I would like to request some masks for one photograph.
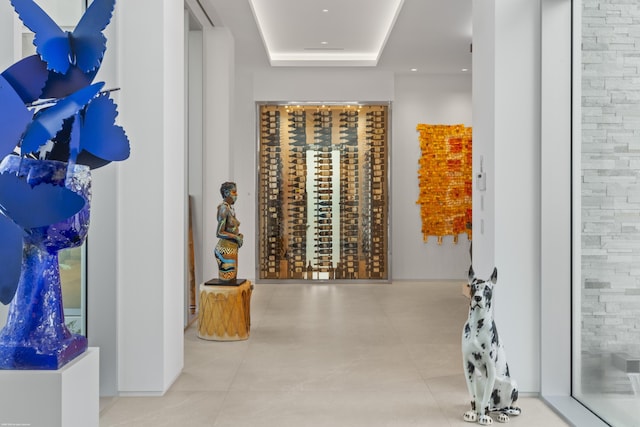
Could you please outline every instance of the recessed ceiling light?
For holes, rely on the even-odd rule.
[[[416,72],[417,70],[417,68],[413,68],[409,71]]]
[[[462,72],[466,72],[469,70],[466,68],[462,68],[461,70]]]
[[[380,58],[381,53],[389,38],[390,33],[397,19],[403,4],[404,0],[382,0],[373,1],[359,0],[354,3],[372,3],[371,8],[372,16],[368,16],[368,24],[367,34],[360,39],[357,44],[344,49],[337,50],[329,49],[329,44],[340,43],[335,41],[318,46],[319,41],[314,42],[317,49],[301,49],[295,38],[282,38],[278,36],[281,27],[286,24],[290,17],[276,12],[273,4],[292,4],[292,1],[254,0],[245,0],[250,6],[270,62],[271,66],[319,66],[321,60],[323,65],[338,66],[376,66]],[[335,31],[349,31],[352,26],[350,22],[352,16],[360,12],[357,7],[343,12],[345,18],[331,24]],[[319,11],[329,19],[328,14],[332,13],[328,6],[337,3],[332,0],[314,2]]]
[[[322,45],[326,45],[329,43],[326,41],[322,41],[321,43]]]

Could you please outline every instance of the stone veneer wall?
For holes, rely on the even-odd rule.
[[[640,0],[583,0],[582,31],[582,142],[581,150],[582,176],[582,351],[593,354],[605,354],[622,351],[640,357]]]

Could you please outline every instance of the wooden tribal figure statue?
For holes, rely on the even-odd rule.
[[[509,415],[520,415],[521,409],[512,405],[518,398],[518,391],[516,383],[510,376],[509,370],[503,345],[499,337],[493,315],[492,299],[494,286],[497,281],[497,269],[494,268],[491,278],[487,281],[475,278],[472,266],[469,271],[469,279],[470,303],[468,319],[464,327],[462,338],[462,349],[464,369],[468,390],[471,396],[471,410],[464,413],[464,420],[470,422],[477,422],[482,425],[489,425],[493,423],[490,412],[497,412],[497,422],[509,422]]]
[[[218,223],[216,235],[219,239],[214,251],[216,260],[218,265],[218,277],[220,281],[234,282],[237,277],[238,249],[243,245],[243,236],[239,231],[240,222],[237,220],[233,206],[237,198],[237,188],[235,182],[226,182],[221,185],[220,192],[223,198],[223,202],[218,206],[217,213],[217,219]]]

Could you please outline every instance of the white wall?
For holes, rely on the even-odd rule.
[[[498,53],[496,63],[496,109],[495,168],[496,189],[495,198],[495,265],[500,268],[496,318],[500,321],[508,337],[509,354],[514,354],[516,363],[509,364],[516,373],[522,392],[540,392],[540,355],[538,338],[540,334],[540,90],[540,0],[500,0],[500,8],[496,16],[496,48]],[[518,72],[514,72],[514,64],[517,64]]]
[[[131,157],[119,166],[117,195],[119,204],[117,237],[118,287],[118,383],[122,394],[163,394],[179,374],[183,365],[183,327],[185,254],[186,152],[184,137],[184,75],[183,6],[181,2],[149,0],[119,3],[118,24],[120,82],[122,89],[120,100],[121,121],[127,132],[132,146]],[[140,22],[154,22],[145,26],[145,31],[140,31]]]
[[[473,4],[473,11],[473,130],[473,177],[477,176],[480,172],[486,173],[486,191],[478,191],[474,181],[473,192],[473,216],[474,238],[473,259],[475,272],[486,278],[490,277],[491,272],[495,264],[494,255],[494,207],[495,185],[494,159],[495,121],[495,45],[495,12],[494,1],[488,0]]]
[[[219,190],[221,184],[226,181],[233,181],[235,178],[231,172],[231,152],[235,150],[237,142],[232,136],[231,131],[234,114],[235,67],[234,44],[233,39],[228,29],[215,27],[204,29],[205,73],[205,125],[203,194],[204,218],[204,234],[202,251],[203,255],[202,276],[205,281],[217,277],[217,266],[213,253],[217,240],[216,236],[217,222],[217,205],[223,201]],[[239,197],[237,210],[242,232],[248,236],[245,226],[245,202],[242,192],[249,188],[238,182]],[[248,277],[244,274],[244,245],[239,258],[239,277]]]
[[[473,109],[474,113],[474,176],[479,172],[479,156],[484,156],[484,167],[487,173],[487,191],[481,192],[474,187],[474,270],[483,278],[488,278],[494,266],[498,267],[498,282],[495,293],[495,319],[509,356],[511,372],[523,392],[539,392],[540,386],[540,122],[540,2],[528,0],[476,0],[473,5],[474,47]],[[484,211],[476,207],[484,196]],[[484,220],[484,234],[477,224]]]
[[[256,70],[239,69],[237,74],[236,107],[237,113],[234,130],[238,133],[233,150],[234,175],[239,184],[239,191],[243,198],[236,211],[243,224],[241,228],[245,238],[241,259],[240,273],[242,277],[257,277],[256,266],[256,224],[258,212],[256,204],[257,164],[256,102],[277,102],[281,101],[320,102],[366,101],[387,102],[393,99],[393,79],[390,73],[367,69],[305,68],[272,68]]]
[[[255,272],[256,258],[255,253],[257,232],[256,227],[256,215],[260,213],[256,212],[256,172],[257,168],[256,159],[256,111],[253,95],[254,83],[252,74],[242,70],[236,69],[235,76],[234,109],[234,118],[231,123],[232,129],[232,140],[229,175],[232,181],[236,181],[238,188],[238,199],[236,203],[236,213],[241,224],[240,229],[244,236],[244,242],[239,254],[238,277],[254,280],[256,276]],[[218,192],[218,203],[222,200]]]
[[[116,192],[119,163],[112,163],[104,167],[92,171],[92,190],[91,223],[87,240],[87,334],[89,346],[100,347],[100,395],[105,396],[116,395],[118,390],[117,375],[117,358],[118,354],[117,337],[117,260],[116,253],[117,243],[116,238],[118,203]],[[104,81],[106,88],[118,88],[118,23],[116,17],[106,29],[107,49],[96,81]],[[112,92],[113,99],[120,105],[120,92]]]
[[[418,178],[418,161],[421,155],[416,125],[420,123],[453,125],[457,124],[472,125],[471,74],[462,75],[402,75],[395,78],[395,99],[392,112],[392,154],[391,161],[392,189],[391,193],[392,213],[391,219],[392,235],[392,273],[394,279],[455,279],[466,280],[470,262],[469,247],[470,243],[466,234],[460,235],[457,245],[453,243],[453,236],[445,236],[442,245],[437,245],[437,238],[431,236],[427,242],[423,242],[421,227],[420,206],[416,204],[419,195]]]
[[[14,10],[9,1],[0,2],[0,72],[4,70],[14,63]]]
[[[118,393],[117,372],[117,357],[118,353],[117,338],[118,323],[117,306],[117,270],[115,229],[117,229],[117,198],[116,194],[117,172],[117,165],[109,165],[92,172],[92,190],[91,223],[87,241],[87,335],[90,347],[100,347],[100,396],[114,396]]]
[[[541,393],[545,396],[570,396],[571,392],[571,223],[571,127],[572,120],[571,95],[572,84],[571,65],[571,4],[570,0],[542,0],[542,12],[541,103],[541,168],[545,173],[541,175],[541,368]],[[575,87],[579,88],[581,83],[574,81]],[[580,221],[576,221],[576,227],[580,227]],[[577,46],[581,43],[578,37]],[[576,141],[581,139],[576,135]]]
[[[203,117],[204,113],[203,64],[204,57],[203,46],[203,33],[201,28],[189,28],[189,13],[185,12],[185,23],[185,49],[188,59],[185,63],[187,79],[185,83],[187,95],[185,101],[186,138],[188,146],[188,179],[187,190],[190,197],[190,213],[191,232],[194,260],[194,276],[196,303],[198,293],[197,288],[198,284],[203,282],[202,274],[203,256],[203,226],[204,222],[203,191],[204,159],[203,153],[204,131]],[[191,296],[190,284],[185,290],[185,300],[187,307]],[[191,318],[189,307],[185,311],[185,327]],[[189,281],[189,274],[186,279]],[[188,257],[186,262],[190,262]]]
[[[184,307],[184,291],[186,284],[187,223],[186,218],[188,198],[187,187],[187,145],[184,138],[185,132],[184,110],[185,86],[184,61],[186,57],[184,50],[184,3],[172,0],[165,0],[163,4],[164,10],[164,34],[163,65],[165,74],[162,83],[164,87],[162,125],[164,160],[163,230],[165,243],[163,249],[162,267],[164,291],[163,310],[163,331],[164,359],[162,392],[167,391],[180,373],[184,365],[184,351],[183,347],[184,333],[183,323]],[[183,61],[175,61],[179,57]]]
[[[254,71],[254,101],[332,101],[341,102],[356,101],[387,102],[393,100],[393,73],[366,68],[273,68]]]
[[[418,138],[415,128],[418,123],[458,123],[471,124],[471,76],[405,76],[394,78],[392,73],[371,69],[343,69],[329,68],[313,69],[277,68],[262,70],[242,70],[237,73],[236,108],[237,114],[235,130],[239,133],[232,150],[237,180],[242,183],[240,191],[243,199],[236,209],[239,216],[246,211],[244,221],[251,219],[253,227],[249,230],[243,221],[242,230],[249,238],[242,250],[242,263],[253,262],[255,276],[255,217],[247,216],[255,213],[256,157],[256,113],[255,102],[301,101],[336,102],[360,101],[365,102],[392,102],[391,179],[392,184],[391,197],[391,274],[393,279],[465,279],[469,264],[469,245],[464,235],[456,246],[448,237],[441,247],[433,240],[426,245],[422,241],[419,207],[415,204],[418,192],[417,167],[420,154]],[[246,271],[240,266],[241,275]]]
[[[571,188],[580,188],[581,178],[579,163],[580,153],[573,153],[573,170],[567,166],[572,164],[571,141],[581,141],[581,68],[579,59],[572,76],[571,51],[573,58],[581,58],[581,12],[572,15],[572,2],[568,0],[542,0],[541,26],[542,30],[541,49],[541,171],[541,229],[541,394],[543,399],[566,418],[571,425],[602,427],[606,424],[572,397],[572,370],[580,373],[580,345],[572,345],[571,318],[573,314],[576,326],[580,320],[579,312],[572,313],[572,269],[580,271],[580,220],[573,221],[573,234],[578,241],[572,254],[572,204],[574,204],[574,216],[580,216],[580,194],[572,194]],[[579,342],[581,337],[577,334],[573,340]],[[580,292],[580,286],[576,286],[575,294]],[[572,129],[572,114],[576,125]],[[572,362],[572,352],[578,356]]]
[[[150,234],[145,237],[149,246],[133,256],[129,252],[123,256],[132,257],[127,268],[135,270],[138,262],[152,264],[148,275],[140,270],[141,277],[124,278],[118,271],[120,256],[118,252],[119,244],[116,233],[121,223],[119,216],[140,209],[140,203],[162,203],[149,197],[147,189],[133,189],[133,198],[140,194],[134,206],[125,206],[117,188],[136,184],[127,180],[124,184],[120,165],[116,164],[94,171],[92,215],[88,251],[88,333],[90,345],[101,347],[100,370],[100,392],[102,396],[116,395],[120,392],[134,394],[162,394],[182,368],[182,319],[177,320],[183,307],[181,292],[183,267],[178,260],[184,259],[184,247],[179,244],[186,237],[180,235],[187,218],[180,218],[180,209],[186,194],[180,189],[184,184],[184,168],[178,167],[186,149],[179,136],[180,117],[179,105],[172,101],[166,106],[157,101],[158,110],[168,109],[170,117],[165,120],[156,120],[146,114],[142,115],[146,121],[135,116],[127,122],[126,113],[129,103],[125,95],[128,80],[144,78],[144,73],[137,75],[118,75],[126,67],[122,58],[117,56],[119,49],[118,37],[134,28],[117,29],[127,24],[119,22],[118,6],[116,14],[107,30],[108,48],[98,79],[106,80],[109,87],[122,86],[123,90],[114,94],[122,112],[120,119],[131,140],[132,158],[123,163],[123,168],[130,160],[155,163],[166,157],[178,161],[153,179],[163,183],[165,173],[176,179],[170,194],[165,185],[150,185],[151,191],[162,190],[165,194],[156,196],[166,200],[174,200],[162,222],[175,231],[177,235],[166,235],[154,228],[136,231]],[[162,351],[140,354],[140,358],[123,346],[122,341],[139,339],[134,335],[141,332],[146,339],[152,337],[141,329],[145,317],[155,314],[159,327],[149,326],[156,331],[165,330],[160,342],[144,342],[151,348],[166,347]],[[151,371],[125,382],[119,381],[126,369],[138,369],[137,363],[145,364],[146,360],[161,361],[163,366],[150,364]],[[165,242],[165,237],[178,243],[175,249],[161,256],[169,257],[169,261],[146,259],[151,256],[158,257],[159,253],[153,253],[153,247]],[[165,146],[159,147],[154,139],[146,137],[147,128],[165,136],[165,128],[148,124],[149,120],[154,124],[166,123],[174,129],[166,132]],[[173,77],[157,75],[159,81],[150,81],[146,90],[156,91],[152,84],[171,84],[182,77],[173,74]],[[125,300],[134,292],[142,294],[147,293],[158,298],[140,297],[143,303]],[[142,290],[122,288],[131,279],[149,288]],[[145,109],[145,99],[140,97],[137,109]],[[164,215],[145,210],[144,214],[159,218]],[[163,264],[174,270],[166,276],[162,269]],[[202,169],[195,171],[195,179],[202,179]],[[151,66],[162,58],[146,59]],[[177,49],[179,40],[173,40],[172,49]],[[165,13],[178,14],[177,8]],[[135,220],[129,227],[138,228]],[[182,94],[172,93],[177,100]],[[153,376],[160,381],[150,383]],[[174,33],[180,32],[181,28],[173,28]],[[176,67],[179,63],[168,58]]]

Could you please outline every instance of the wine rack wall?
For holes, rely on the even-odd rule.
[[[274,105],[259,105],[258,242],[258,267],[260,279],[297,279],[320,280],[388,279],[388,105],[364,105],[358,106],[336,105],[326,106],[312,105],[296,106]]]

